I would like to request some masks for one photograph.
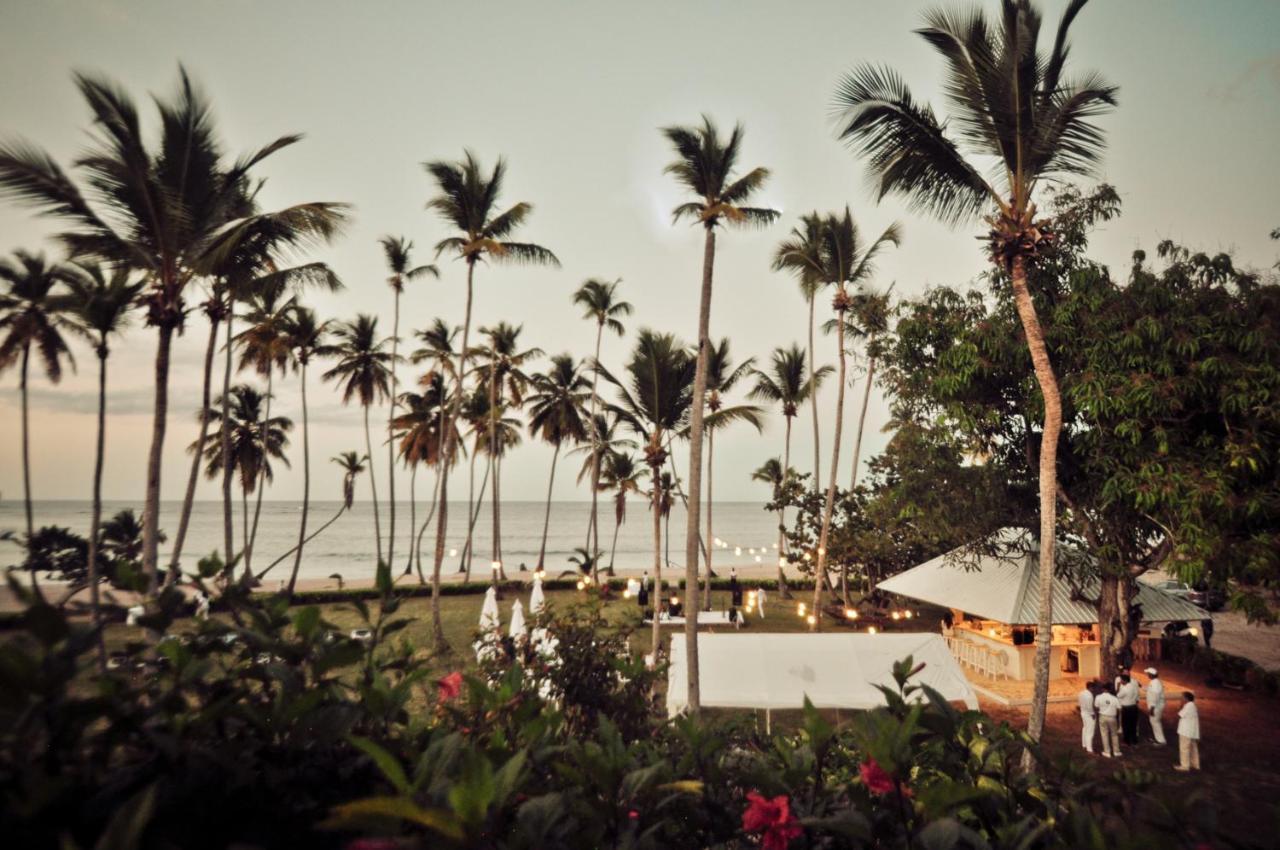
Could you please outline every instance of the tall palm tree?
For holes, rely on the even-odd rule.
[[[752,473],[751,480],[765,483],[771,486],[774,501],[780,503],[784,486],[795,474],[794,470],[785,466],[780,459],[774,457],[769,459]],[[785,558],[785,513],[783,508],[779,506],[778,547],[778,585],[780,594],[783,599],[793,598],[787,586],[784,568]]]
[[[515,445],[505,441],[497,434],[504,411],[518,412],[521,408],[533,379],[525,370],[532,361],[545,355],[541,348],[520,349],[519,338],[524,326],[501,321],[495,325],[479,330],[489,343],[472,351],[472,356],[482,361],[477,367],[477,378],[481,388],[487,395],[490,416],[485,444],[498,446],[499,452],[487,455],[486,477],[493,481],[491,493],[492,548],[491,559],[498,564],[499,577],[506,578],[502,550],[501,519],[501,462],[506,453],[504,449]]]
[[[600,486],[602,490],[614,492],[615,524],[611,546],[608,574],[613,576],[618,532],[620,527],[626,520],[627,493],[640,493],[640,480],[642,473],[632,454],[615,453],[607,456],[603,465]]]
[[[414,332],[422,346],[411,354],[410,361],[416,364],[429,363],[429,372],[420,378],[419,384],[428,388],[436,387],[436,398],[444,400],[450,392],[445,388],[444,376],[455,377],[457,353],[454,348],[454,341],[460,331],[460,327],[450,327],[443,319],[436,317],[428,328]],[[435,512],[438,501],[440,483],[439,478],[443,465],[436,459],[430,462],[435,469],[436,475],[432,490],[432,506],[423,524],[416,532],[412,555],[416,564],[420,583],[426,583],[421,566],[421,539]],[[438,444],[434,457],[443,455],[446,430],[438,424],[434,429]],[[447,404],[438,412],[442,417],[447,416]]]
[[[806,368],[806,352],[795,343],[789,348],[775,348],[771,355],[769,371],[753,371],[755,383],[747,397],[772,402],[780,405],[785,424],[784,451],[779,470],[785,470],[788,476],[793,472],[790,463],[790,446],[793,420],[804,401],[815,397],[822,382],[833,372],[832,367],[825,365],[815,371],[810,363]],[[783,562],[785,554],[785,506],[779,509],[778,567],[779,571],[779,588],[784,598],[790,598],[790,593],[786,586]],[[779,480],[775,489],[779,490],[787,481]]]
[[[454,255],[466,264],[466,303],[461,344],[455,378],[460,389],[454,394],[445,435],[444,457],[450,460],[456,450],[455,427],[462,396],[461,382],[466,373],[466,363],[469,351],[474,275],[476,264],[483,261],[520,263],[559,266],[559,261],[551,251],[534,243],[512,241],[510,237],[525,222],[532,210],[530,203],[519,202],[501,213],[497,205],[507,168],[501,157],[487,177],[473,154],[468,151],[460,162],[430,161],[424,166],[436,184],[438,192],[427,205],[459,232],[438,242],[435,248],[437,258],[446,252]],[[441,475],[437,503],[439,507],[432,584],[432,607],[434,640],[438,649],[447,649],[439,607],[439,575],[443,560],[448,517],[447,473]]]
[[[443,425],[449,407],[447,382],[440,372],[430,371],[420,379],[419,383],[425,391],[421,393],[408,392],[401,394],[400,405],[402,412],[393,423],[400,441],[400,453],[413,468],[423,464],[436,469],[437,479],[440,474],[443,444]],[[421,539],[431,521],[437,506],[434,497],[434,487],[432,504],[422,524],[418,526],[410,554],[421,584],[427,584],[421,565]]]
[[[634,450],[639,447],[636,442],[618,433],[621,423],[617,413],[605,408],[588,417],[589,441],[571,452],[584,454],[584,460],[576,479],[578,485],[586,481],[594,490],[603,491],[607,489],[603,486],[601,477],[604,467],[613,455]],[[595,570],[592,575],[593,581],[599,581],[599,567],[601,551],[597,549],[591,557]],[[596,399],[594,391],[597,376],[593,376],[593,403]],[[614,575],[611,564],[605,571],[607,575]]]
[[[1095,72],[1066,77],[1070,28],[1086,0],[1070,0],[1046,55],[1040,48],[1041,12],[1028,0],[1002,0],[1000,18],[993,21],[980,9],[961,16],[939,10],[929,13],[919,34],[940,53],[947,67],[944,90],[953,121],[940,121],[931,108],[917,101],[901,78],[889,69],[863,66],[850,73],[837,89],[841,138],[865,155],[880,198],[893,193],[955,226],[985,216],[989,253],[998,269],[1008,278],[1045,406],[1039,457],[1040,521],[1040,586],[1034,694],[1028,732],[1037,741],[1043,729],[1048,693],[1056,516],[1056,456],[1062,416],[1059,390],[1026,275],[1042,243],[1052,236],[1052,221],[1039,217],[1035,198],[1041,183],[1093,173],[1104,149],[1104,135],[1094,120],[1115,106],[1117,89]]]
[[[277,370],[283,372],[293,363],[293,349],[289,335],[293,312],[299,307],[295,298],[286,296],[283,286],[275,286],[255,291],[247,301],[248,310],[243,317],[248,326],[234,339],[240,349],[239,370],[251,369],[266,379],[264,419],[269,419],[274,393],[274,376]],[[253,522],[243,546],[244,578],[246,582],[253,582],[252,559],[258,530],[265,487],[261,480],[257,486]],[[261,476],[266,474],[266,466],[260,469]]]
[[[242,534],[249,535],[248,500],[257,487],[273,480],[272,459],[290,466],[285,451],[289,445],[288,434],[294,424],[286,416],[267,417],[265,413],[267,396],[249,384],[233,385],[229,418],[222,418],[220,400],[213,413],[215,430],[208,434],[203,445],[192,443],[188,450],[200,453],[204,459],[206,476],[211,479],[224,472],[223,433],[227,433],[232,447],[232,468],[240,483],[242,500]]]
[[[815,491],[820,487],[821,473],[820,444],[820,425],[817,403],[816,353],[814,338],[816,296],[830,281],[826,279],[821,254],[821,235],[824,221],[822,216],[815,211],[801,217],[801,222],[776,249],[772,268],[777,271],[787,270],[794,274],[809,308],[808,325],[808,351],[809,377],[816,391],[809,395],[813,427],[814,461],[812,484]]]
[[[536,375],[534,382],[535,391],[529,398],[530,405],[529,430],[531,434],[554,446],[548,485],[546,507],[537,569],[542,570],[545,565],[545,554],[555,473],[561,448],[565,442],[580,443],[588,438],[585,411],[589,403],[591,383],[582,375],[579,365],[570,354],[552,356],[549,371]]]
[[[391,372],[390,382],[391,388],[388,418],[388,512],[389,516],[387,561],[390,565],[394,559],[395,523],[396,511],[394,478],[395,460],[395,442],[392,435],[397,403],[398,391],[395,373],[398,356],[400,300],[406,282],[429,276],[439,279],[439,269],[433,264],[413,265],[411,258],[413,243],[402,237],[385,236],[380,240],[391,275],[388,280],[394,294]],[[410,523],[410,535],[414,531]]]
[[[662,131],[675,149],[677,158],[663,170],[698,199],[678,205],[673,213],[673,220],[690,219],[704,228],[704,249],[699,312],[696,366],[690,427],[690,456],[686,542],[686,587],[696,587],[699,556],[703,423],[707,382],[707,366],[710,344],[709,331],[716,230],[722,224],[763,227],[775,221],[779,214],[776,210],[745,205],[768,181],[768,169],[755,168],[738,178],[735,174],[743,130],[737,124],[727,140],[723,140],[711,119],[704,115],[700,127],[671,126]],[[696,637],[696,604],[686,619],[686,636],[690,710],[695,714],[700,710],[698,659]]]
[[[620,401],[611,407],[643,442],[645,459],[651,483],[650,506],[652,511],[654,548],[653,563],[655,579],[654,604],[655,615],[661,608],[662,584],[662,544],[661,507],[664,496],[662,489],[662,471],[669,455],[670,444],[679,431],[687,426],[691,413],[696,362],[689,356],[687,348],[671,334],[660,334],[643,327],[638,333],[633,351],[624,368],[624,379],[617,378],[599,363],[594,364],[602,378],[615,386]],[[656,654],[660,648],[659,618],[654,616],[652,632],[652,651]]]
[[[473,446],[468,467],[467,530],[461,555],[459,571],[470,575],[473,552],[474,528],[479,516],[479,505],[475,498],[475,475],[476,463],[480,454],[479,446],[482,436],[489,434],[490,410],[487,393],[481,388],[477,387],[469,394],[462,407],[460,416],[473,440]],[[491,463],[486,465],[485,477],[482,483],[480,500],[483,501],[483,493],[488,481],[491,468]],[[465,439],[460,445],[465,449]]]
[[[309,422],[307,398],[307,365],[324,350],[330,322],[319,322],[314,311],[298,305],[291,313],[284,330],[284,339],[292,354],[292,361],[299,374],[301,401],[303,448],[303,501],[298,540],[293,565],[287,587],[287,595],[293,597],[306,539],[309,507],[310,479]]]
[[[239,218],[251,170],[274,153],[300,140],[299,136],[285,136],[229,165],[225,163],[208,101],[181,69],[180,84],[174,97],[156,100],[161,126],[158,144],[149,149],[135,103],[118,85],[104,78],[76,73],[74,81],[94,117],[89,150],[74,162],[90,192],[92,203],[49,154],[23,141],[0,145],[0,192],[69,222],[73,229],[58,236],[74,256],[126,265],[149,274],[148,323],[159,331],[154,373],[155,398],[151,444],[147,460],[143,568],[153,590],[158,576],[158,544],[161,468],[167,420],[171,341],[183,322],[187,290],[214,257],[233,251],[255,224],[264,221],[288,222],[299,240],[332,238],[346,216],[343,204],[305,203],[275,212]]]
[[[860,452],[869,400],[874,381],[876,364],[876,347],[878,338],[887,331],[889,315],[889,290],[882,294],[866,292],[854,296],[849,325],[856,335],[867,339],[867,371],[853,450],[850,489],[856,489],[859,474]]]
[[[620,279],[608,283],[593,278],[586,281],[573,295],[573,303],[584,309],[583,318],[595,322],[596,330],[593,360],[599,361],[603,332],[607,328],[621,338],[626,330],[620,318],[631,315],[633,309],[631,304],[616,297],[616,292],[621,283]],[[598,498],[601,464],[603,457],[599,436],[593,430],[591,437],[592,450],[589,457],[591,467],[590,480],[592,502],[586,544],[592,553],[592,564],[599,565]],[[598,390],[598,373],[593,371],[589,423],[592,427],[596,422],[599,403]],[[599,579],[597,568],[595,578]]]
[[[376,317],[366,314],[359,314],[354,321],[336,323],[331,336],[336,341],[320,349],[319,354],[336,358],[338,362],[321,376],[323,380],[336,380],[341,384],[343,404],[347,404],[355,397],[363,407],[367,457],[373,457],[369,419],[369,408],[374,404],[387,398],[390,392],[391,354],[385,350],[388,340],[378,338]],[[370,460],[369,473],[374,516],[377,564],[384,563],[375,474]]]
[[[847,356],[845,334],[848,323],[848,314],[858,293],[849,291],[851,287],[863,287],[873,272],[878,255],[889,245],[898,246],[901,238],[899,225],[891,224],[879,237],[866,244],[847,206],[843,215],[833,214],[826,217],[821,234],[824,277],[835,283],[836,291],[832,304],[836,323],[838,363],[837,392],[831,459],[816,557],[812,630],[820,630],[823,618],[822,601],[827,579],[827,549],[833,513],[843,421],[847,368]]]
[[[7,284],[0,299],[0,372],[18,362],[22,415],[22,441],[24,502],[28,542],[34,536],[34,525],[30,478],[28,392],[29,362],[33,347],[43,365],[46,376],[53,384],[60,381],[64,360],[74,368],[74,360],[63,334],[76,328],[70,311],[75,301],[57,287],[66,275],[61,265],[48,263],[42,254],[32,254],[18,250],[11,259],[0,259],[0,280]]]
[[[710,345],[707,362],[707,415],[704,423],[707,439],[707,456],[706,541],[714,541],[713,523],[714,443],[715,432],[736,421],[745,421],[754,426],[758,432],[762,431],[761,409],[751,405],[724,408],[722,394],[728,393],[747,375],[753,371],[754,358],[748,358],[738,366],[733,366],[729,338],[722,338],[719,344]],[[712,561],[714,545],[705,545],[707,582],[703,610],[711,610],[710,580],[714,577]]]
[[[342,503],[337,512],[323,524],[304,538],[296,545],[278,557],[258,574],[260,579],[276,566],[297,553],[301,546],[309,543],[340,519],[353,506],[355,495],[355,483],[358,475],[365,471],[368,458],[353,451],[348,451],[331,458],[332,462],[338,465],[344,472],[342,486],[343,498]]]
[[[109,274],[100,265],[85,263],[68,265],[66,279],[72,294],[71,311],[81,328],[90,335],[99,364],[97,429],[92,497],[91,525],[88,540],[87,563],[92,622],[97,633],[99,671],[104,672],[106,668],[106,651],[101,629],[100,603],[97,570],[102,504],[101,489],[105,452],[107,365],[111,338],[119,335],[128,324],[129,316],[146,281],[132,279],[127,268],[118,268]]]

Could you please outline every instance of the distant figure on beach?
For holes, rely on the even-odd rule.
[[[736,575],[736,569],[731,569],[729,584],[729,588],[731,596],[731,605],[735,607],[741,607],[743,603],[743,592]]]
[[[1199,744],[1200,730],[1198,711],[1193,692],[1186,691],[1182,693],[1183,703],[1178,713],[1179,764],[1174,768],[1179,771],[1200,770]]]
[[[765,612],[764,610],[767,597],[765,589],[762,584],[757,590],[756,595],[756,607],[760,618],[764,618]]]

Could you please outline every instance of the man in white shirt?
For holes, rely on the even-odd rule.
[[[1094,706],[1098,716],[1098,722],[1101,733],[1103,756],[1108,758],[1121,756],[1119,734],[1120,702],[1108,686],[1095,697]]]
[[[1179,739],[1180,760],[1175,769],[1181,771],[1200,770],[1199,747],[1200,729],[1198,711],[1193,693],[1186,690],[1183,694],[1183,703],[1178,713],[1179,722],[1177,728]]]
[[[1146,690],[1146,701],[1148,714],[1155,743],[1162,745],[1166,744],[1166,740],[1163,727],[1162,716],[1166,701],[1163,681],[1158,676],[1158,671],[1152,667],[1147,667],[1144,672],[1150,677]]]
[[[1078,702],[1082,725],[1082,745],[1085,751],[1091,754],[1094,752],[1093,744],[1097,727],[1096,715],[1094,703],[1095,697],[1093,682],[1088,682],[1078,695]]]
[[[1121,712],[1120,719],[1124,743],[1129,746],[1137,745],[1138,741],[1138,730],[1140,689],[1138,684],[1127,671],[1120,674],[1121,683],[1116,692],[1116,696],[1121,706]]]

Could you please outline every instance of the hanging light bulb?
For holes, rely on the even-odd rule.
[[[877,630],[875,626],[869,626],[867,632],[868,630],[868,634],[876,634]]]
[[[742,552],[742,548],[739,546],[734,548],[734,552],[735,556],[741,556]]]
[[[450,548],[449,553],[450,557],[456,557],[459,551],[455,548]]]
[[[857,618],[857,611],[851,608],[846,608],[844,612],[845,617],[852,620]]]
[[[581,591],[585,588],[585,585],[583,581],[579,580],[577,583],[577,589]]]
[[[756,563],[761,563],[762,561],[762,557],[757,555],[754,559]]]
[[[816,617],[813,615],[809,615],[806,619],[807,623],[810,625],[816,624]]]

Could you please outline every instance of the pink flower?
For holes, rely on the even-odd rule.
[[[788,795],[780,795],[770,800],[764,798],[754,791],[747,794],[748,806],[742,817],[742,830],[748,833],[762,833],[761,846],[766,850],[786,850],[791,840],[801,835],[803,830],[798,821],[790,812]]]
[[[438,692],[438,698],[440,702],[448,702],[458,697],[461,692],[463,680],[461,672],[455,671],[442,678],[437,680]]]
[[[399,850],[402,846],[399,840],[392,838],[366,837],[364,838],[357,838],[352,840],[346,844],[344,850]]]
[[[628,812],[628,816],[630,820],[639,820],[640,816],[639,812],[633,809]]]
[[[860,775],[862,783],[873,795],[885,795],[897,790],[905,796],[911,796],[911,790],[900,783],[897,779],[887,772],[872,758],[860,764]]]

